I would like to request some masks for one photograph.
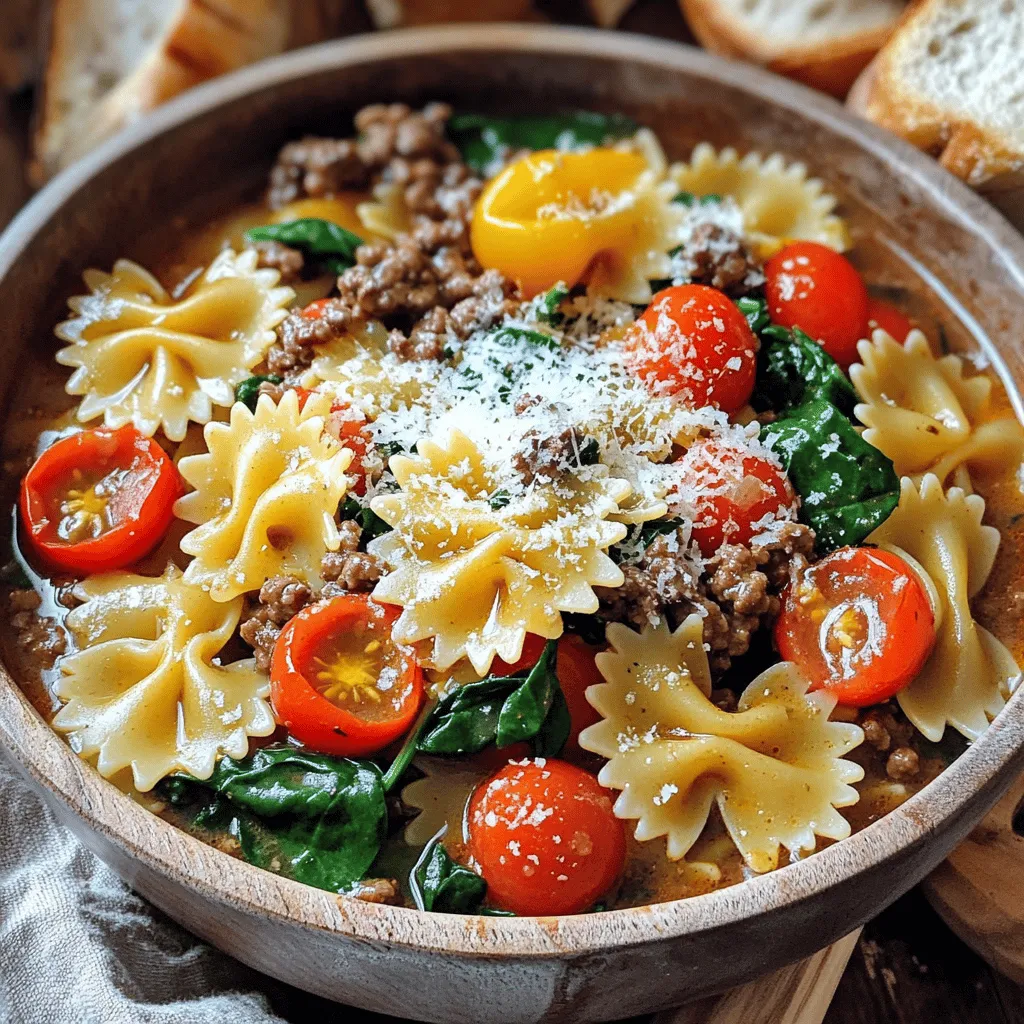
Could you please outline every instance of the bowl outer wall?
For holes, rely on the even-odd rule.
[[[474,26],[368,36],[298,51],[200,87],[173,102],[57,178],[16,218],[0,241],[0,307],[6,312],[0,347],[0,387],[17,387],[17,356],[24,346],[49,345],[49,333],[85,265],[109,266],[148,225],[168,220],[196,196],[231,198],[231,182],[251,181],[282,143],[305,132],[348,134],[352,112],[368,101],[450,99],[462,107],[526,110],[577,107],[624,110],[657,130],[674,156],[699,139],[801,156],[848,201],[870,213],[934,283],[978,340],[1010,388],[1024,379],[1024,243],[1000,216],[925,156],[847,114],[833,101],[766,73],[678,45],[628,35],[530,26]],[[132,886],[183,925],[245,962],[296,986],[367,1008],[423,1020],[480,1022],[606,1020],[648,1012],[724,989],[804,956],[863,923],[922,878],[972,829],[1024,764],[1024,698],[1018,693],[978,743],[931,785],[882,820],[813,857],[739,886],[683,901],[572,918],[508,919],[447,916],[361,903],[289,882],[220,853],[151,815],[82,763],[45,724],[4,671],[0,679],[0,739],[61,818]]]

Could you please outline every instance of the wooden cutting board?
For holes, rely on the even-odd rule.
[[[1018,983],[1024,983],[1024,902],[1021,898],[1019,885],[1024,869],[1024,836],[1014,830],[1014,819],[1024,798],[1024,780],[1022,776],[978,827],[922,885],[931,904],[954,932],[992,966]]]

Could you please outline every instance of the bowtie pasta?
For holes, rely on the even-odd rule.
[[[811,856],[925,787],[1001,713],[1019,680],[1018,630],[1006,628],[1023,574],[1013,553],[1024,543],[1023,432],[1002,386],[965,351],[938,352],[964,332],[926,316],[925,287],[903,289],[899,308],[887,265],[842,255],[859,236],[799,154],[740,153],[702,143],[673,163],[652,132],[614,114],[489,118],[430,104],[421,111],[377,105],[358,112],[354,140],[310,138],[282,149],[264,198],[152,252],[83,273],[86,286],[56,329],[73,407],[13,408],[6,451],[25,455],[15,521],[16,564],[26,579],[4,588],[12,625],[4,650],[20,681],[84,760],[172,823],[267,870],[342,894],[447,913],[564,914],[692,897]]]

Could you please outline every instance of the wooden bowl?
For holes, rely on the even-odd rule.
[[[370,101],[443,98],[463,108],[522,111],[580,107],[626,111],[658,131],[672,157],[685,157],[697,139],[802,158],[839,193],[862,250],[884,257],[888,283],[909,283],[952,311],[957,343],[982,346],[1010,388],[1024,377],[1024,243],[997,214],[925,156],[848,115],[834,102],[780,78],[678,45],[587,30],[485,26],[377,35],[296,52],[194,90],[57,179],[24,210],[0,242],[1,387],[16,387],[19,354],[25,346],[46,346],[83,269],[136,253],[136,239],[155,223],[168,223],[188,204],[224,208],[266,170],[280,144],[305,132],[348,134],[352,112]],[[1024,697],[1019,692],[977,743],[936,781],[883,820],[799,863],[712,894],[653,906],[566,918],[504,919],[437,915],[350,900],[279,878],[216,851],[149,814],[84,763],[49,729],[5,673],[0,677],[0,737],[62,819],[133,887],[186,927],[259,970],[310,991],[375,1010],[436,1022],[602,1021],[652,1011],[724,989],[807,955],[867,920],[927,874],[970,831],[1024,765]]]

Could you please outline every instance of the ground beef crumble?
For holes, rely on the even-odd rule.
[[[268,579],[261,588],[258,595],[258,603],[250,606],[239,628],[240,637],[252,647],[258,667],[268,672],[274,648],[281,631],[288,621],[311,601],[313,595],[308,585],[294,576],[281,576]]]
[[[40,595],[33,589],[20,589],[9,592],[8,605],[10,613],[10,627],[14,632],[18,646],[23,653],[46,668],[50,668],[67,649],[67,638],[65,632],[56,619],[38,615],[42,602]]]
[[[324,555],[321,564],[321,574],[326,583],[321,596],[328,598],[344,592],[369,592],[387,571],[387,567],[383,560],[367,552],[358,550],[362,531],[356,522],[347,521],[340,524],[339,531],[341,537],[339,549],[335,552],[329,552]]]
[[[442,104],[430,104],[421,112],[397,104],[366,107],[355,116],[359,140],[306,139],[283,147],[271,176],[268,200],[275,207],[305,196],[329,196],[344,189],[386,182],[402,188],[412,227],[393,241],[365,243],[356,250],[356,263],[337,278],[338,295],[323,306],[315,319],[293,312],[280,324],[277,341],[266,356],[270,372],[295,377],[313,362],[314,347],[347,333],[354,324],[370,319],[382,320],[390,329],[389,349],[403,360],[441,359],[449,339],[463,339],[517,311],[520,301],[515,285],[496,270],[483,270],[473,256],[468,232],[472,209],[482,187],[443,132],[451,109]],[[263,257],[269,265],[286,262],[286,256],[275,251]]]
[[[891,701],[884,704],[860,710],[856,721],[864,731],[866,745],[876,751],[880,757],[885,759],[885,770],[888,777],[894,781],[905,782],[916,780],[921,770],[921,757],[917,745],[920,741],[920,735],[895,703]]]
[[[622,566],[626,583],[620,588],[595,588],[601,603],[599,614],[611,621],[626,621],[641,629],[662,614],[673,627],[695,612],[703,616],[704,641],[710,648],[709,659],[713,675],[720,676],[730,667],[732,659],[748,652],[754,632],[772,623],[779,610],[779,594],[794,571],[799,571],[813,555],[814,534],[810,528],[798,523],[784,523],[772,539],[746,546],[725,544],[708,560],[700,577],[695,579],[691,562],[682,556],[677,536],[660,536],[653,541],[638,564]]]
[[[278,241],[269,240],[255,242],[254,247],[258,254],[257,266],[261,268],[269,268],[277,270],[280,275],[280,283],[289,285],[300,281],[305,262],[302,252]]]
[[[708,285],[723,291],[732,298],[743,297],[764,283],[763,269],[760,259],[748,249],[739,236],[713,223],[705,223],[696,228],[686,250],[687,256],[694,266],[690,276],[693,283]]]

